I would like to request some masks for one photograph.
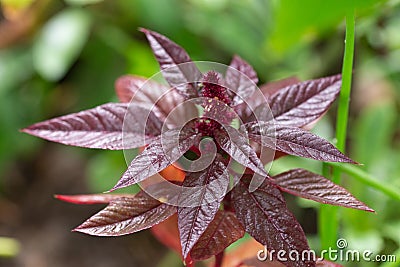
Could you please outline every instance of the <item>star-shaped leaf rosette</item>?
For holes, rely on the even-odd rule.
[[[58,143],[89,148],[124,150],[139,148],[141,152],[130,162],[127,170],[110,191],[140,183],[142,191],[134,195],[109,194],[58,196],[62,200],[80,204],[104,203],[109,205],[74,230],[98,236],[116,236],[129,234],[155,226],[170,218],[177,218],[180,242],[173,247],[178,248],[184,262],[191,266],[194,262],[222,254],[224,249],[247,233],[270,250],[296,251],[300,253],[310,249],[301,226],[287,208],[282,191],[322,203],[369,211],[373,211],[340,186],[319,175],[303,169],[295,169],[270,177],[264,166],[275,158],[288,154],[321,161],[355,163],[326,140],[305,130],[324,114],[337,97],[341,87],[341,75],[301,82],[291,78],[257,87],[258,78],[252,67],[237,55],[222,73],[221,64],[192,62],[185,50],[164,36],[142,28],[160,65],[164,82],[130,75],[121,77],[116,83],[116,90],[121,103],[109,103],[84,111],[40,122],[21,131]],[[287,266],[316,266],[315,258],[281,262]],[[167,168],[174,168],[168,177],[158,174]],[[184,174],[183,179],[178,177],[180,172]]]

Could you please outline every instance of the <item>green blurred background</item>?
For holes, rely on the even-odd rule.
[[[117,100],[114,93],[114,81],[120,76],[127,73],[150,76],[158,71],[158,66],[142,33],[137,31],[138,27],[145,27],[162,33],[184,47],[194,60],[206,60],[228,64],[233,54],[238,54],[254,66],[262,83],[295,75],[302,79],[309,79],[341,72],[344,43],[344,19],[346,10],[353,4],[356,9],[356,46],[353,85],[348,132],[348,154],[355,160],[364,164],[363,170],[400,191],[400,1],[354,0],[269,0],[9,0],[1,0],[0,24],[0,266],[60,267],[67,266],[181,266],[179,259],[156,241],[149,232],[142,232],[128,237],[110,238],[98,238],[68,232],[102,207],[75,206],[54,200],[53,194],[99,193],[109,189],[115,184],[126,167],[122,152],[104,151],[70,147],[47,142],[17,131],[36,122]],[[375,214],[340,208],[341,226],[339,236],[346,239],[351,249],[370,249],[376,254],[397,254],[400,259],[400,202],[395,200],[351,177],[343,176],[343,185],[358,198],[377,211]],[[318,204],[288,196],[288,205],[304,227],[313,249],[320,249],[317,222]],[[276,161],[272,168],[273,174],[297,166],[321,173],[321,162],[287,157]],[[314,130],[334,142],[335,105]],[[379,266],[380,263],[356,263],[344,263],[345,266]],[[380,266],[400,266],[396,264]]]

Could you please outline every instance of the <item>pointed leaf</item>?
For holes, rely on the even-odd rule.
[[[232,192],[233,196],[233,203],[236,215],[243,225],[246,231],[258,241],[267,246],[267,250],[273,250],[277,251],[282,250],[286,251],[287,256],[292,249],[298,251],[301,256],[302,251],[309,249],[305,235],[300,225],[296,220],[292,213],[287,209],[285,201],[278,188],[266,179],[258,189],[251,193],[248,191],[251,175],[245,175],[234,188]],[[298,262],[289,261],[283,262],[286,266],[315,266],[314,261],[303,260]],[[276,253],[272,256],[276,260]]]
[[[268,99],[268,103],[274,118],[277,123],[289,126],[297,127],[301,127],[314,121],[324,114],[339,94],[341,86],[341,75],[337,75],[319,79],[306,81],[301,83],[294,84],[280,90],[274,94]],[[261,106],[260,109],[265,108]]]
[[[62,201],[77,204],[106,204],[110,203],[110,201],[123,197],[127,197],[130,195],[114,194],[92,194],[90,195],[55,195],[55,199],[56,198]]]
[[[215,139],[222,149],[227,153],[235,160],[246,167],[250,168],[252,170],[256,173],[263,176],[267,176],[262,163],[253,149],[248,142],[247,138],[240,132],[234,128],[226,125],[224,130],[220,130],[215,133]]]
[[[164,36],[158,33],[145,29],[140,29],[146,36],[149,42],[155,56],[158,61],[164,77],[169,84],[177,89],[179,93],[188,98],[196,97],[198,94],[196,87],[194,83],[200,81],[202,74],[191,60],[189,56],[183,48]]]
[[[358,200],[346,190],[322,176],[316,174],[303,169],[294,169],[272,177],[273,182],[277,184],[281,190],[291,194],[323,203],[368,211],[374,211],[365,205],[365,204]]]
[[[129,107],[125,104],[108,103],[95,108],[59,117],[35,124],[24,129],[22,131],[42,138],[48,140],[68,145],[91,148],[97,148],[115,150],[128,149],[143,146],[151,140],[161,132],[161,122],[149,110],[136,106]],[[124,122],[128,122],[124,128]]]
[[[122,103],[129,103],[135,97],[134,102],[140,104],[145,104],[149,109],[153,106],[163,94],[167,93],[171,89],[163,84],[155,82],[149,78],[133,75],[125,75],[118,78],[115,83],[115,90],[117,95],[119,99]],[[174,99],[178,104],[184,100],[180,95],[176,94],[174,95],[179,99]],[[173,109],[173,106],[164,107],[170,111]],[[144,90],[144,88],[148,88],[148,90]]]
[[[216,215],[214,219],[208,226],[205,232],[204,232],[191,251],[190,256],[195,260],[203,260],[211,257],[218,254],[231,244],[237,240],[243,237],[245,232],[243,228],[237,219],[234,213],[227,211],[219,210]]]
[[[221,202],[228,188],[229,182],[229,175],[226,169],[226,164],[222,162],[221,158],[217,157],[211,165],[206,168],[208,169],[198,172],[188,173],[183,183],[183,187],[196,188],[195,194],[190,191],[184,190],[180,196],[188,205],[178,207],[178,228],[179,228],[183,259],[186,259],[193,247],[207,228],[214,218],[219,208]]]
[[[300,128],[281,125],[276,125],[267,122],[253,123],[245,124],[248,129],[250,139],[263,145],[264,146],[292,155],[323,161],[332,162],[339,162],[356,163],[339,151],[339,150],[326,140],[314,134]]]
[[[142,191],[134,196],[128,197],[123,197],[112,200],[108,206],[104,209],[73,230],[92,235],[101,236],[117,236],[129,234],[149,228],[163,221],[175,213],[176,213],[176,207],[161,203]]]
[[[198,112],[194,104],[186,102],[184,106],[180,107],[179,105],[184,102],[184,98],[173,89],[147,78],[131,75],[126,75],[121,77],[116,81],[115,86],[116,92],[121,102],[126,103],[132,102],[132,105],[138,105],[150,110],[164,123],[168,117],[167,124],[171,124],[172,127],[176,127],[184,124],[192,118],[197,117]]]
[[[189,128],[183,128],[183,130],[177,129],[168,130],[151,143],[150,143],[148,147],[134,159],[132,161],[128,167],[127,171],[123,175],[115,186],[111,190],[111,191],[138,183],[151,176],[161,171],[176,161],[185,153],[189,150],[189,148],[198,142],[200,135],[195,133]]]
[[[250,99],[248,99],[246,103],[241,104],[234,107],[237,113],[244,122],[258,121],[262,120],[263,121],[272,120],[273,118],[272,113],[267,105],[268,105],[267,99],[280,90],[286,87],[300,82],[298,78],[294,77],[290,77],[285,79],[270,82],[266,84],[260,86],[261,93],[256,93],[252,95]]]
[[[252,95],[257,88],[256,84],[258,83],[258,78],[256,73],[252,66],[238,56],[234,56],[230,65],[226,72],[225,77],[226,84],[228,89],[236,94],[233,98],[232,106],[235,106],[241,103]]]

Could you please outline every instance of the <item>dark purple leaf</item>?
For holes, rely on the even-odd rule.
[[[238,56],[236,55],[232,60],[229,67],[226,72],[225,77],[226,85],[229,90],[235,93],[233,100],[232,106],[235,106],[241,103],[252,95],[257,88],[258,79],[257,75],[252,66]]]
[[[269,107],[276,122],[283,125],[298,127],[304,126],[318,119],[330,106],[339,94],[341,86],[341,75],[337,75],[324,78],[302,82],[284,88],[278,91],[269,98],[268,101]],[[264,109],[264,106],[260,106],[256,109]]]
[[[234,213],[227,211],[219,210],[215,216],[214,220],[210,223],[205,231],[192,249],[190,253],[192,259],[197,260],[204,260],[218,254],[231,244],[237,240],[243,237],[245,232],[243,228],[237,219]]]
[[[77,204],[107,204],[112,200],[120,198],[129,196],[130,195],[114,194],[93,194],[89,195],[55,195],[55,199],[56,198],[62,201]]]
[[[141,107],[135,106],[130,107],[126,104],[108,103],[95,108],[59,117],[35,124],[24,129],[22,131],[42,138],[48,140],[64,144],[69,145],[91,148],[97,148],[115,150],[129,149],[139,147],[144,145],[160,134],[162,124],[153,113]]]
[[[294,77],[290,77],[285,79],[270,82],[266,84],[260,86],[260,92],[256,91],[246,102],[234,107],[237,113],[244,122],[259,121],[267,121],[273,119],[272,113],[267,106],[267,100],[270,96],[274,94],[280,90],[290,85],[295,84],[300,82],[299,78]]]
[[[184,260],[186,258],[193,247],[207,228],[214,218],[219,208],[221,202],[227,191],[229,183],[229,174],[226,170],[226,164],[222,162],[222,158],[217,156],[212,164],[208,166],[205,170],[198,172],[188,173],[183,183],[183,189],[184,189],[180,195],[181,199],[181,204],[178,208],[178,225],[182,249],[182,253]],[[189,190],[193,188],[195,190]]]
[[[164,36],[158,33],[145,29],[140,29],[146,36],[149,42],[155,56],[158,61],[164,77],[169,84],[177,89],[179,93],[188,98],[196,97],[198,94],[195,83],[200,81],[202,74],[191,60],[189,56],[183,48]]]
[[[262,92],[266,97],[270,97],[282,89],[285,89],[283,88],[302,82],[296,77],[294,76],[283,79],[269,82],[260,86],[260,89]]]
[[[189,150],[189,148],[198,142],[200,135],[195,133],[189,128],[185,128],[181,129],[174,129],[163,132],[161,136],[160,136],[146,147],[145,150],[132,160],[127,170],[123,175],[115,186],[111,190],[111,191],[138,183],[151,176],[161,171],[176,161],[185,153]]]
[[[288,256],[290,251],[295,250],[301,254],[304,250],[309,250],[306,237],[300,225],[296,220],[292,213],[287,209],[285,201],[281,193],[277,187],[267,180],[255,191],[251,193],[248,191],[251,175],[245,175],[234,188],[232,192],[233,196],[233,203],[236,215],[245,228],[246,231],[259,242],[267,246],[267,250],[273,250],[278,251],[283,249]],[[289,261],[282,262],[287,266],[291,267],[310,266],[315,266],[315,261],[309,260],[292,261],[288,258]],[[276,260],[276,252],[272,257]]]
[[[300,128],[281,125],[276,125],[272,123],[265,122],[255,123],[253,122],[245,125],[248,129],[250,139],[270,148],[292,155],[323,161],[332,162],[339,162],[356,163],[342,153],[334,146],[326,140],[320,137]]]
[[[165,220],[176,212],[176,207],[161,203],[142,191],[134,196],[127,197],[122,197],[111,200],[110,204],[104,209],[90,218],[73,230],[92,235],[101,236],[117,236],[129,234],[149,228]]]
[[[222,149],[232,157],[236,161],[244,166],[249,168],[259,175],[263,176],[267,176],[262,163],[253,149],[248,142],[248,139],[244,135],[234,128],[226,125],[224,130],[220,130],[215,133],[215,139]]]
[[[303,169],[294,169],[284,173],[271,177],[281,190],[291,194],[323,203],[368,211],[373,212],[373,210],[358,200],[346,190],[322,176],[316,174]]]
[[[168,117],[167,124],[176,127],[184,124],[192,118],[197,117],[198,112],[194,104],[185,102],[184,106],[178,106],[184,102],[184,98],[173,89],[149,79],[142,77],[130,75],[126,75],[121,77],[116,81],[115,86],[116,92],[121,102],[126,103],[132,102],[132,105],[140,105],[140,106],[150,110],[159,118],[164,122]]]

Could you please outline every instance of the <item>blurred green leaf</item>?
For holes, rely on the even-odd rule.
[[[392,222],[385,225],[384,224],[383,231],[384,233],[387,237],[393,239],[400,247],[400,221],[395,221],[397,222]]]
[[[34,0],[0,0],[0,3],[5,6],[17,9],[21,9],[25,8],[31,4]]]
[[[105,0],[65,0],[66,3],[72,5],[80,5],[93,4],[98,3],[103,1]]]
[[[20,249],[20,244],[16,239],[12,238],[4,237],[0,237],[0,257],[13,257],[15,256],[19,253]]]
[[[271,46],[266,49],[272,48],[273,50],[281,53],[302,41],[313,39],[317,35],[328,31],[332,31],[338,24],[344,20],[346,10],[352,8],[361,11],[383,1],[381,0],[355,0],[351,1],[345,0],[304,0],[300,1],[294,0],[281,0],[276,3],[276,15],[274,31],[269,41]]]
[[[87,171],[87,180],[90,190],[94,193],[104,192],[111,189],[117,182],[125,170],[127,166],[124,159],[124,154],[120,151],[103,151],[90,159],[88,164]],[[140,188],[136,185],[116,191],[119,193],[131,193],[133,194],[139,192]]]
[[[182,265],[182,261],[179,255],[174,251],[171,250],[167,252],[157,265],[157,267],[165,267],[176,266],[180,266]]]
[[[343,237],[347,240],[348,244],[347,250],[348,249],[352,249],[360,251],[364,251],[368,250],[374,252],[376,255],[382,249],[383,245],[383,239],[381,235],[380,235],[378,231],[373,230],[365,232],[358,232],[354,229],[347,229],[351,231],[345,231],[343,235]]]
[[[364,110],[359,114],[359,118],[356,122],[355,130],[352,134],[354,145],[354,159],[364,164],[368,168],[376,161],[385,156],[390,145],[393,134],[394,135],[396,128],[396,121],[397,113],[394,103],[388,102],[390,103],[383,103],[379,105],[374,105]]]
[[[91,20],[89,16],[84,10],[78,9],[66,9],[51,19],[43,28],[33,47],[33,62],[36,69],[45,79],[52,81],[56,81],[62,78],[67,72],[79,55],[89,36]]]
[[[12,89],[18,85],[22,81],[32,76],[33,72],[33,69],[31,64],[30,49],[24,48],[19,48],[17,49],[0,51],[0,96],[8,90]]]

